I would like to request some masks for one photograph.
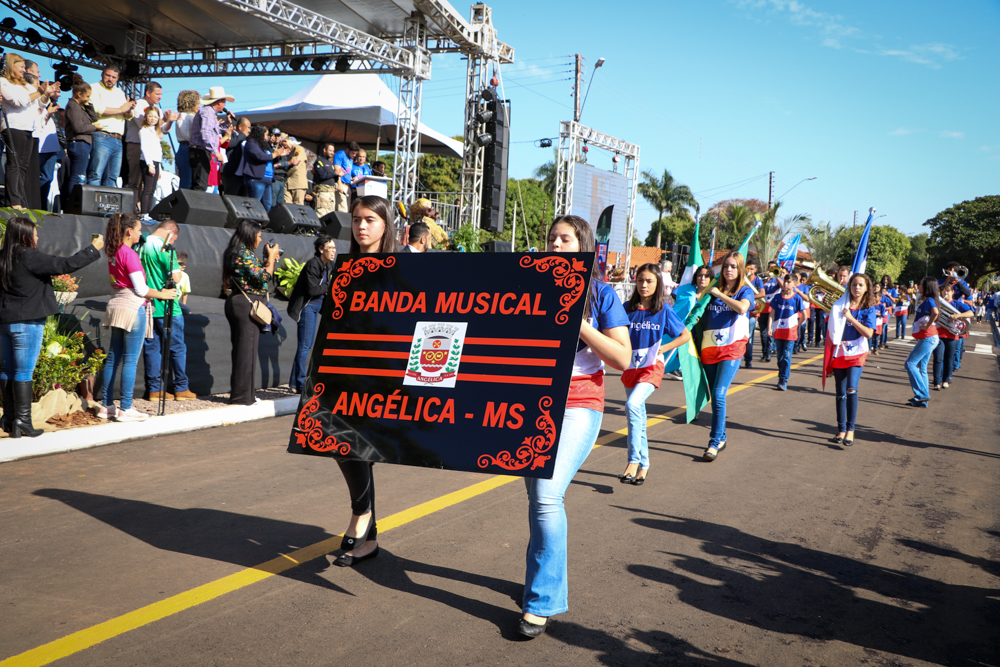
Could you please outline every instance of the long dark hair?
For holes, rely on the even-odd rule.
[[[105,233],[105,251],[106,255],[109,259],[113,259],[124,243],[125,233],[140,222],[138,218],[131,214],[114,214],[108,218]]]
[[[925,276],[920,283],[919,291],[923,301],[928,298],[933,298],[936,304],[940,297],[939,288],[937,279],[930,276]]]
[[[870,277],[865,273],[855,273],[849,278],[846,289],[849,293],[850,287],[855,278],[860,278],[864,281],[866,288],[864,293],[860,299],[859,309],[866,309],[874,306],[879,302],[875,295],[873,283]]]
[[[596,253],[596,243],[593,230],[589,223],[581,217],[572,215],[564,215],[554,219],[548,230],[547,238],[557,224],[564,223],[572,227],[582,253]],[[584,309],[583,319],[588,320],[591,314],[593,301],[596,297],[597,288],[595,283],[602,279],[595,257],[592,273],[591,288]]]
[[[658,264],[652,263],[647,263],[639,267],[636,271],[636,283],[638,283],[639,276],[644,272],[650,273],[656,277],[656,287],[652,298],[652,302],[649,310],[650,314],[656,314],[663,309],[664,299],[662,281],[662,274]],[[639,308],[642,299],[636,286],[625,308],[627,312],[631,312],[635,311]]]
[[[25,248],[35,248],[34,233],[36,226],[29,218],[17,217],[7,220],[2,250],[0,248],[0,285],[6,291],[10,289],[12,284],[11,278],[14,265],[19,259],[21,254]]]
[[[271,152],[272,148],[267,139],[268,128],[265,126],[260,124],[252,125],[247,140],[255,140],[263,152]]]
[[[252,220],[245,219],[240,222],[232,236],[223,254],[223,279],[222,284],[224,292],[229,285],[233,260],[240,247],[244,246],[252,252],[256,251],[257,239],[257,234],[263,230],[260,224]]]
[[[369,195],[355,199],[350,210],[352,218],[352,230],[350,248],[350,254],[360,254],[361,250],[360,245],[355,238],[353,232],[353,212],[359,207],[365,207],[372,211],[384,221],[384,231],[377,253],[397,253],[397,236],[392,207],[385,198]]]

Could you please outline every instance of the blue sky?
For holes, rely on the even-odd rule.
[[[503,68],[505,93],[513,101],[510,176],[524,179],[553,152],[533,146],[534,139],[557,136],[559,121],[572,118],[572,53],[584,55],[587,77],[600,56],[607,62],[596,72],[582,120],[585,124],[641,146],[640,168],[660,174],[666,169],[696,193],[704,211],[720,198],[767,197],[767,172],[775,171],[775,196],[786,193],[784,212],[810,214],[814,220],[850,223],[856,209],[862,222],[870,205],[886,216],[878,221],[910,234],[924,231],[922,223],[953,203],[1000,192],[1000,88],[996,85],[1000,64],[1000,4],[993,0],[951,2],[740,0],[708,0],[701,2],[546,2],[513,0],[491,4],[499,37],[516,48],[517,63]],[[424,85],[423,122],[448,135],[461,134],[465,63],[454,56],[437,56],[432,79]],[[168,105],[180,89],[224,85],[237,99],[234,110],[274,104],[313,80],[311,75],[290,77],[162,80]],[[657,214],[640,199],[635,223],[642,239]],[[590,163],[611,166],[610,156],[592,150]],[[469,6],[453,3],[464,14]]]

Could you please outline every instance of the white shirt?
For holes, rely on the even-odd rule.
[[[101,82],[91,84],[92,91],[91,102],[99,117],[95,125],[101,132],[119,134],[124,134],[126,114],[105,115],[105,110],[109,108],[119,108],[125,105],[127,100],[124,91],[116,87],[109,90],[105,88]]]
[[[408,243],[409,252],[414,253],[419,253],[423,252],[423,251],[409,244]]]
[[[181,114],[179,120],[175,122],[176,135],[179,142],[189,142],[191,125],[195,114],[186,112]]]
[[[37,91],[34,87],[27,85],[17,85],[4,78],[0,77],[0,92],[3,98],[3,107],[6,112],[9,125],[12,129],[30,132],[35,130],[38,119],[38,104],[30,99],[30,95]]]
[[[162,145],[154,127],[148,126],[138,131],[142,161],[149,165],[162,161]]]

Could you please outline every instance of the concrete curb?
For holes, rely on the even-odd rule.
[[[0,452],[0,463],[63,452],[182,432],[198,430],[292,414],[297,410],[299,401],[298,395],[282,399],[262,401],[251,406],[230,406],[223,408],[155,417],[143,422],[127,423],[108,423],[103,425],[49,432],[35,438],[4,439]]]

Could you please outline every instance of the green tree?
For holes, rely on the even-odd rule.
[[[659,247],[667,247],[671,243],[675,242],[682,245],[688,245],[691,241],[695,224],[694,220],[689,217],[681,215],[679,216],[672,216],[655,221],[651,226],[650,231],[647,235],[644,245],[648,247],[656,247],[657,239],[664,245]]]
[[[553,160],[545,163],[536,168],[533,173],[533,176],[541,181],[542,188],[554,201],[556,187],[557,173],[558,149],[553,148]]]
[[[524,251],[531,247],[536,247],[540,250],[545,249],[548,226],[552,222],[554,206],[552,198],[544,189],[544,183],[537,179],[529,178],[520,180],[508,179],[504,227],[505,231],[514,229],[514,212],[517,211],[517,221],[515,250]],[[525,222],[527,222],[527,238],[525,238]]]
[[[459,192],[461,185],[462,163],[461,159],[451,157],[425,154],[418,157],[418,176],[423,190],[433,192]]]
[[[637,191],[658,213],[658,219],[663,219],[665,213],[673,217],[685,215],[691,217],[691,208],[696,214],[699,210],[699,206],[689,187],[677,182],[666,168],[661,179],[649,171],[644,171],[641,175],[643,180],[637,185]],[[662,238],[657,238],[655,247],[663,248]]]
[[[878,281],[886,273],[895,281],[902,273],[911,249],[910,239],[890,225],[873,225],[869,236],[867,266],[866,272],[874,281]],[[857,245],[863,232],[863,225],[853,229],[845,230],[846,245],[837,257],[837,264],[851,266],[855,257]]]
[[[923,224],[929,227],[928,251],[930,255],[932,274],[937,274],[947,261],[959,261],[969,269],[968,281],[974,285],[981,276],[1000,270],[1000,195],[980,197],[957,204],[939,213]]]
[[[835,262],[843,247],[847,242],[847,238],[844,233],[847,226],[842,224],[835,227],[829,222],[811,223],[804,225],[802,231],[803,239],[808,247],[812,256],[814,265],[828,271],[831,265]]]
[[[929,262],[929,256],[927,251],[927,247],[929,235],[926,233],[920,233],[910,237],[911,246],[903,270],[896,281],[906,283],[913,280],[916,284],[928,274]]]

